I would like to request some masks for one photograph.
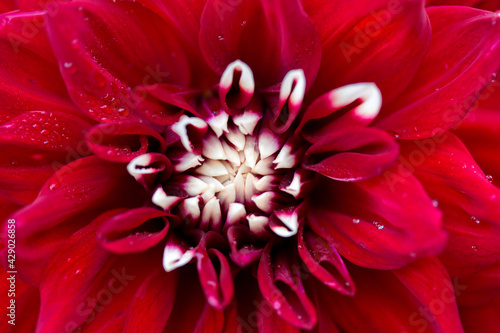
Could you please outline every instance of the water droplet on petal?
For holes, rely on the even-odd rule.
[[[481,223],[480,222],[480,220],[474,216],[471,216],[471,220],[477,224]]]
[[[476,245],[472,245],[471,247],[474,251],[478,251],[477,246]]]
[[[223,41],[224,39],[225,38],[221,35],[217,35],[219,36],[217,37],[219,41]]]
[[[486,175],[486,179],[491,183],[493,183],[493,176],[491,175]]]
[[[353,223],[357,224],[361,221],[358,219],[354,219],[353,217],[352,221]]]
[[[433,207],[438,207],[439,205],[439,204],[438,200],[433,199],[432,202]]]

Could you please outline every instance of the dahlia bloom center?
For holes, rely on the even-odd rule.
[[[285,76],[278,89],[261,92],[256,91],[252,70],[244,63],[238,60],[228,65],[221,78],[217,91],[203,94],[198,109],[183,115],[169,127],[164,135],[169,145],[165,154],[147,153],[137,157],[128,164],[128,170],[140,183],[151,190],[151,203],[180,219],[175,227],[180,238],[198,231],[214,232],[227,238],[228,244],[238,242],[235,238],[267,243],[272,237],[285,238],[295,235],[298,231],[303,198],[313,181],[313,172],[300,168],[300,163],[309,144],[304,143],[291,125],[300,110],[305,91],[305,77],[302,70],[292,70]],[[165,247],[164,267],[168,271],[183,265],[193,257],[192,247],[179,245],[183,241],[177,241]],[[249,263],[245,259],[238,263],[243,266]]]

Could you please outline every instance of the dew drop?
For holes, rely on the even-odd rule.
[[[247,22],[246,20],[243,20],[241,24],[242,27],[246,26]]]
[[[471,247],[474,251],[478,251],[477,246],[476,245],[472,245]]]
[[[73,63],[71,62],[64,62],[63,66],[67,69],[72,67],[73,65]]]
[[[40,131],[40,134],[43,135],[48,135],[49,131],[46,129],[44,129]]]
[[[223,41],[224,39],[225,38],[221,35],[217,35],[219,36],[217,37],[219,41]]]
[[[480,222],[480,220],[474,216],[471,216],[471,220],[477,224],[481,223]]]
[[[359,244],[362,248],[366,249],[366,245],[363,243],[359,243]]]
[[[493,176],[491,175],[486,175],[486,179],[491,183],[493,183]]]
[[[432,202],[433,207],[438,207],[439,205],[439,204],[438,200],[433,199]]]
[[[372,222],[375,227],[379,230],[383,229],[384,227],[384,225],[377,221],[374,221]]]
[[[129,112],[127,108],[118,108],[118,110],[117,110],[120,115],[124,116],[128,116],[129,114]]]
[[[82,270],[78,269],[75,271],[75,275],[77,275],[81,273],[81,271]]]
[[[358,219],[352,219],[352,222],[356,224],[357,224],[361,221]]]

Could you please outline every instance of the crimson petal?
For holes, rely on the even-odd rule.
[[[374,177],[379,175],[395,163],[399,153],[399,149],[398,145],[391,136],[380,130],[373,128],[360,128],[356,131],[347,130],[334,133],[313,144],[305,153],[305,159],[302,163],[303,168],[309,170],[314,171],[332,179],[344,181],[357,181]]]
[[[137,333],[146,331],[151,332],[161,332],[171,314],[177,292],[178,282],[178,272],[165,273],[163,270],[156,270],[146,278],[137,291],[132,301],[128,310],[126,322],[124,326],[124,333]],[[145,317],[151,318],[153,320],[144,320]]]
[[[207,244],[220,236],[219,234],[212,232],[208,232],[202,239],[196,250],[197,266],[199,278],[208,303],[215,309],[222,310],[231,302],[234,292],[233,280],[229,264],[225,256],[218,250],[214,248],[208,248]]]
[[[49,36],[67,87],[72,99],[90,116],[99,121],[106,122],[110,120],[135,119],[142,117],[133,111],[163,113],[159,105],[149,103],[146,97],[130,90],[136,86],[154,84],[164,82],[185,85],[189,78],[187,61],[176,38],[166,25],[145,8],[137,4],[121,2],[115,3],[100,2],[74,1],[59,4],[57,14],[49,17],[47,21]],[[133,36],[135,43],[128,43],[129,36]],[[73,29],[76,24],[79,28]],[[141,22],[140,25],[133,22]]]
[[[335,293],[320,284],[316,284],[316,292],[326,316],[330,315],[335,320],[341,331],[366,333],[377,332],[455,332],[459,333],[463,331],[457,309],[453,287],[444,266],[435,258],[420,260],[405,268],[393,271],[373,271],[350,266],[349,268],[358,289],[356,297],[347,297]]]
[[[310,197],[307,217],[311,228],[317,233],[328,238],[344,258],[360,266],[381,269],[389,269],[402,267],[419,257],[434,255],[442,251],[446,240],[446,234],[441,228],[441,213],[433,204],[421,185],[414,177],[409,174],[397,182],[391,182],[391,176],[397,171],[394,167],[379,177],[355,183],[336,182],[325,178]]]
[[[83,139],[85,132],[90,128],[90,124],[73,115],[60,112],[34,111],[27,112],[12,119],[0,127],[0,147],[3,157],[3,161],[0,165],[0,193],[5,196],[19,203],[26,204],[32,201],[45,181],[55,172],[65,164],[75,159],[89,155],[90,151]]]
[[[122,165],[106,163],[93,155],[73,162],[65,166],[50,178],[41,189],[38,197],[34,202],[15,213],[12,217],[16,220],[17,233],[17,245],[19,272],[26,281],[36,285],[40,274],[47,262],[64,240],[76,231],[87,224],[104,210],[120,207],[134,208],[145,199],[145,194],[140,186],[132,177],[128,176]],[[136,194],[131,198],[130,193]]]
[[[124,302],[128,303],[143,279],[149,273],[151,265],[158,257],[152,256],[148,259],[136,257],[121,258],[106,251],[98,246],[96,237],[97,231],[103,221],[117,212],[111,211],[100,216],[91,223],[74,234],[61,246],[52,258],[40,281],[41,309],[36,332],[50,331],[55,332],[70,331],[75,330],[83,324],[93,331],[92,326],[105,327],[111,324],[119,326],[119,323],[110,323],[109,315],[113,313],[113,319],[120,315],[120,310],[124,316],[122,305]]]
[[[94,153],[102,159],[115,162],[129,162],[134,158],[147,152],[164,152],[166,149],[166,143],[162,136],[152,128],[144,124],[126,121],[114,122],[95,126],[87,133],[86,138],[88,144]]]
[[[289,253],[290,249],[285,248],[283,245],[273,247],[273,243],[269,242],[263,252],[259,265],[257,275],[260,289],[264,297],[271,305],[280,317],[295,326],[308,330],[312,329],[316,323],[316,312],[313,304],[307,295],[303,287],[300,269],[295,255]]]
[[[286,1],[282,0],[258,1],[208,0],[201,18],[200,45],[202,53],[209,64],[217,73],[222,74],[228,64],[235,60],[239,59],[248,65],[254,73],[256,84],[262,88],[269,87],[281,81],[287,72],[292,69],[300,68],[304,70],[307,83],[312,83],[317,73],[320,59],[320,45],[318,36],[312,24],[303,10],[299,0]]]
[[[412,163],[414,173],[424,186],[427,192],[436,199],[444,213],[444,219],[445,229],[450,232],[450,238],[446,249],[441,258],[452,275],[470,274],[500,259],[500,189],[491,184],[472,158],[464,145],[452,133],[447,133],[432,139],[420,140],[402,145],[402,158],[406,161]]]
[[[345,295],[352,296],[355,292],[355,286],[343,261],[334,246],[325,239],[307,227],[301,226],[298,233],[298,251],[301,258],[308,268],[310,272],[327,286]]]
[[[399,98],[385,108],[378,119],[377,126],[391,131],[402,138],[408,139],[429,137],[448,129],[460,121],[479,96],[490,80],[491,75],[499,69],[498,59],[500,55],[500,45],[497,41],[500,37],[500,24],[495,25],[498,19],[498,14],[465,7],[453,6],[455,7],[431,7],[427,9],[431,22],[433,31],[431,45],[414,79],[405,92],[401,94]]]
[[[427,50],[431,35],[430,26],[424,8],[425,0],[412,1],[360,0],[354,5],[350,2],[322,0],[305,0],[304,5],[314,22],[321,37],[322,45],[322,61],[317,79],[312,90],[318,95],[333,88],[356,82],[375,82],[380,89],[386,101],[393,99],[409,84],[415,73]],[[335,19],[325,19],[325,15],[335,15]]]
[[[60,75],[55,58],[50,48],[44,29],[40,28],[40,23],[43,19],[43,12],[22,13],[14,12],[1,15],[2,25],[0,29],[0,54],[2,54],[2,65],[0,69],[0,91],[2,95],[0,102],[0,124],[26,111],[39,110],[56,110],[74,113],[81,113],[75,107],[70,100],[64,83]]]
[[[142,252],[152,247],[160,242],[167,234],[169,227],[168,217],[172,215],[163,212],[156,209],[144,207],[121,212],[105,221],[98,234],[99,243],[106,249],[112,252],[120,254],[138,252]]]

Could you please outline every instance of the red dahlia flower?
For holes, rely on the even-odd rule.
[[[475,331],[474,320],[483,319],[482,332],[495,330],[493,306],[497,304],[500,221],[500,193],[451,129],[463,118],[500,67],[500,16],[495,12],[459,6],[425,6],[425,1],[312,1],[306,0],[110,1],[102,0],[2,2],[1,51],[0,201],[4,223],[4,275],[17,277],[16,318],[2,316],[2,329],[27,332],[269,332],[275,328],[288,332],[450,332]],[[487,140],[500,121],[493,110],[489,118],[455,128],[491,174],[499,171],[489,146],[483,148],[476,132],[484,130]],[[15,237],[15,261],[7,243]]]

